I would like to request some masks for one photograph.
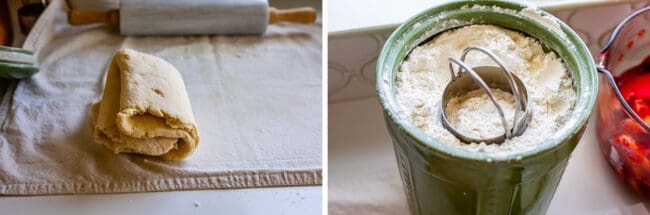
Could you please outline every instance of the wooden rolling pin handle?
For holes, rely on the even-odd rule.
[[[68,14],[68,23],[72,25],[84,25],[89,24],[102,23],[107,24],[116,28],[119,24],[119,19],[118,10],[102,11],[78,10],[70,10]]]
[[[278,9],[271,7],[269,10],[269,24],[271,24],[286,21],[286,22],[305,23],[305,24],[314,23],[316,19],[316,9],[309,7],[304,7],[288,9]]]

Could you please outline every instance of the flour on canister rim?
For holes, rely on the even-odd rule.
[[[396,77],[396,93],[398,102],[413,124],[438,141],[462,149],[470,151],[487,152],[488,156],[495,159],[502,159],[512,154],[533,149],[546,137],[551,136],[568,117],[576,100],[576,96],[571,80],[561,59],[553,52],[545,53],[538,41],[521,33],[491,25],[470,25],[442,33],[430,41],[415,48],[403,62]],[[528,90],[529,106],[533,116],[525,132],[521,135],[508,140],[501,144],[463,143],[443,127],[440,120],[440,109],[442,92],[450,79],[448,57],[459,58],[465,48],[475,46],[486,48],[500,58],[506,68],[520,78]],[[479,53],[470,53],[464,61],[472,67],[481,66],[497,66],[491,59]],[[488,116],[477,114],[464,115],[462,120],[458,122],[475,120],[481,122],[493,121]],[[501,123],[485,123],[485,132],[504,131]],[[491,112],[485,109],[494,108],[490,102],[475,108],[480,111]],[[514,108],[505,107],[506,116],[511,116]]]

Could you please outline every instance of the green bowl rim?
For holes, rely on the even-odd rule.
[[[433,151],[453,157],[486,162],[495,162],[519,160],[540,155],[552,150],[560,148],[565,139],[569,139],[581,131],[594,109],[597,98],[598,86],[598,79],[594,61],[586,45],[574,31],[566,24],[554,16],[533,6],[515,2],[491,0],[476,0],[474,1],[460,1],[441,4],[425,10],[410,18],[398,27],[390,36],[385,43],[377,60],[376,75],[376,91],[385,114],[403,132],[420,144]],[[474,6],[474,5],[491,6],[500,5],[518,11],[528,8],[533,8],[542,15],[551,19],[559,24],[567,39],[566,46],[573,46],[577,52],[574,56],[579,62],[584,60],[588,70],[574,71],[581,79],[578,84],[574,78],[574,86],[579,86],[581,90],[577,90],[577,97],[570,117],[556,131],[552,136],[543,140],[536,148],[510,154],[501,160],[492,156],[488,156],[487,152],[473,152],[458,148],[445,143],[439,142],[416,127],[397,118],[399,106],[395,100],[394,85],[394,79],[390,74],[395,73],[393,67],[384,73],[385,68],[383,64],[391,53],[392,45],[400,39],[401,35],[409,31],[417,21],[426,18],[428,13],[443,8],[457,6],[455,9]],[[388,80],[383,77],[387,74],[389,75]],[[581,63],[576,63],[580,69]],[[487,9],[488,12],[494,12]],[[532,19],[522,16],[526,19]]]

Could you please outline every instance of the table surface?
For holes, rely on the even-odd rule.
[[[54,215],[63,214],[67,215],[72,214],[120,215],[137,214],[260,214],[320,214],[322,210],[322,190],[320,186],[306,186],[300,187],[264,188],[246,189],[161,192],[118,194],[67,195],[53,196],[7,197],[0,197],[0,208],[3,214],[21,215],[26,214],[50,214]]]

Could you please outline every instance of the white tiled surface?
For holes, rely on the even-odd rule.
[[[353,211],[359,214],[400,214],[406,212],[406,204],[399,177],[390,138],[385,128],[381,108],[375,96],[374,78],[376,59],[383,43],[391,33],[392,29],[375,29],[373,30],[329,37],[329,98],[329,210],[335,214],[345,214]],[[547,214],[589,214],[640,215],[649,214],[650,201],[638,196],[619,180],[602,157],[596,142],[594,124],[590,123],[588,128],[572,156]],[[572,27],[585,41],[592,53],[596,53],[607,40],[612,29],[627,15],[637,9],[650,4],[645,1],[586,8],[575,10],[560,10],[553,13]]]
[[[421,11],[434,5],[452,1],[453,0],[439,0],[433,1],[411,0],[389,1],[363,0],[329,0],[328,3],[330,14],[329,18],[328,31],[336,33],[340,32],[353,31],[363,28],[370,28],[401,23],[411,16]],[[540,7],[544,7],[553,10],[557,10],[569,8],[581,7],[621,2],[640,2],[645,0],[518,0],[521,2]]]
[[[349,34],[332,36],[329,37],[328,84],[329,102],[338,102],[370,97],[375,95],[374,87],[376,59],[385,41],[392,32],[393,28],[384,28]],[[650,5],[648,1],[643,2],[623,3],[573,10],[561,10],[553,13],[559,18],[564,21],[574,29],[588,45],[593,54],[597,53],[608,38],[614,27],[626,16],[633,11],[646,5]]]

